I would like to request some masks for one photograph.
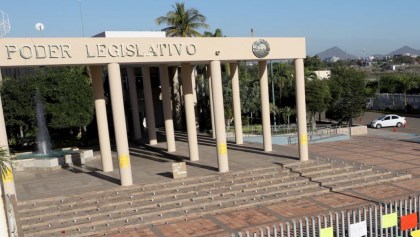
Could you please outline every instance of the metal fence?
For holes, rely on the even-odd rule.
[[[309,125],[307,128],[308,135],[312,135],[329,136],[339,134],[342,128],[346,128],[349,126],[345,124],[343,125],[331,124],[326,125],[319,125],[315,128]],[[271,125],[271,135],[287,135],[292,136],[297,135],[298,130],[296,124],[285,125],[284,123],[280,125]],[[255,136],[262,135],[263,133],[262,125],[252,125],[248,126],[243,126],[243,137],[251,136]],[[234,131],[235,127],[231,126],[226,130],[231,136],[235,135]]]
[[[277,225],[260,227],[258,232],[250,232],[248,231],[230,234],[233,237],[301,237],[360,237],[364,236],[373,237],[388,237],[401,236],[406,237],[413,236],[420,236],[419,224],[420,214],[420,200],[419,196],[412,196],[405,199],[393,201],[351,210],[330,213],[313,217],[307,217],[300,219],[281,223]]]
[[[376,94],[375,97],[369,98],[367,99],[366,104],[366,108],[368,109],[372,109],[383,110],[388,108],[389,109],[398,109],[403,110],[406,108],[406,104],[410,105],[413,109],[420,109],[420,95],[410,95],[398,94],[383,93],[379,94]]]

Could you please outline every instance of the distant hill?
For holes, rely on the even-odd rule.
[[[347,53],[341,49],[335,46],[331,48],[317,54],[316,55],[322,60],[324,60],[328,58],[335,57],[339,58],[340,60],[357,59],[357,57],[353,55]]]
[[[417,50],[408,46],[405,46],[401,48],[396,50],[389,53],[388,56],[399,55],[407,55],[405,54],[414,55],[420,55],[420,50]]]

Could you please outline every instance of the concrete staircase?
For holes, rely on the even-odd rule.
[[[354,162],[353,163],[328,159],[320,159],[316,160],[311,160],[307,162],[299,162],[284,166],[291,169],[291,171],[300,173],[304,177],[308,177],[310,181],[319,183],[323,188],[328,188],[332,191],[340,191],[348,189],[377,184],[387,182],[391,182],[403,179],[410,179],[412,174],[401,174],[376,167]]]
[[[18,209],[19,223],[26,236],[79,236],[102,235],[106,233],[115,233],[123,227],[132,227],[140,225],[163,223],[210,214],[241,209],[261,204],[273,203],[308,196],[318,195],[323,193],[378,183],[410,178],[410,175],[399,175],[386,171],[362,165],[340,163],[328,160],[316,160],[305,162],[296,162],[283,165],[276,165],[248,170],[200,177],[191,177],[180,180],[151,184],[130,186],[116,189],[70,196],[56,197],[22,202],[18,202]]]

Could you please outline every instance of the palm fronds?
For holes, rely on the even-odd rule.
[[[11,161],[11,156],[10,156],[8,151],[2,147],[0,147],[0,172],[2,177],[5,178],[7,173],[8,173],[12,170],[10,170],[13,164],[12,159]]]

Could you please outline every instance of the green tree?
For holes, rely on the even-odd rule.
[[[4,103],[4,110],[6,125],[11,132],[9,137],[14,140],[25,141],[31,139],[34,143],[36,131],[35,93],[38,89],[43,101],[45,110],[45,118],[52,138],[60,138],[55,141],[70,141],[77,139],[76,135],[80,135],[81,128],[88,125],[92,120],[94,110],[92,86],[85,67],[61,67],[59,68],[41,68],[37,70],[33,76],[21,79],[8,79],[3,81],[2,90],[2,95]]]
[[[312,123],[312,128],[315,129],[316,127],[316,113],[322,113],[327,109],[331,99],[329,88],[326,81],[321,80],[317,79],[315,74],[315,77],[310,79],[308,78],[305,85],[306,95],[306,105],[309,112],[309,116]]]
[[[380,80],[380,92],[389,93],[393,94],[394,92],[395,94],[399,83],[398,78],[399,77],[398,74],[394,73],[389,73],[381,75]]]
[[[168,11],[165,16],[160,16],[155,20],[156,24],[161,25],[166,25],[166,28],[163,29],[168,37],[194,37],[201,36],[203,35],[196,30],[202,28],[206,29],[210,27],[206,24],[206,17],[200,13],[197,9],[194,8],[186,9],[184,3],[175,3],[175,5],[172,5],[172,10]],[[172,95],[174,107],[174,125],[176,129],[183,129],[184,125],[185,118],[183,115],[183,106],[181,93],[180,88],[180,83],[178,78],[174,78],[172,82]]]
[[[258,74],[258,65],[246,65],[246,63],[241,63],[239,66],[239,70],[240,86],[241,90],[240,94],[241,106],[242,113],[249,115],[248,125],[250,123],[252,124],[255,117],[256,113],[260,111],[260,106],[261,102],[260,97],[260,84]]]
[[[390,74],[386,74],[381,76],[380,79],[380,92],[378,93],[385,92],[393,94],[396,93],[399,83],[398,74],[394,73]],[[392,103],[393,107],[395,105],[395,101],[393,95],[392,97]]]
[[[363,115],[363,109],[365,106],[365,99],[366,99],[364,90],[365,84],[365,80],[366,76],[364,72],[357,71],[353,68],[349,68],[340,66],[333,69],[331,73],[331,77],[329,81],[329,85],[332,101],[326,114],[327,118],[335,120],[340,123],[344,122],[348,122],[351,127],[352,123],[352,119],[359,116]]]
[[[50,119],[49,126],[54,129],[73,128],[77,129],[81,127],[86,126],[92,121],[94,109],[93,98],[93,92],[90,78],[84,67],[63,67],[61,68],[46,68],[39,73],[38,79],[46,83],[46,93],[45,91],[46,109]]]
[[[402,55],[404,56],[393,56],[395,57],[391,60],[395,63],[402,64],[414,64],[415,60],[415,58],[413,58],[410,56]]]
[[[286,93],[286,96],[288,96],[291,94],[294,95],[294,76],[293,78],[294,69],[292,65],[288,63],[274,63],[273,66],[273,77],[274,83],[276,88],[278,88],[278,96],[276,96],[276,103],[279,107],[283,105],[282,99],[283,100]]]
[[[407,91],[412,90],[410,89],[418,87],[418,81],[417,81],[415,76],[406,74],[404,75],[400,75],[398,78],[399,86],[401,90],[401,91],[404,95],[404,106],[407,107]]]
[[[207,31],[204,32],[203,36],[206,37],[224,37],[224,36],[221,29],[219,28],[217,28],[214,33]]]
[[[26,136],[29,140],[34,139],[34,130],[36,122],[35,107],[35,100],[34,100],[36,88],[40,86],[35,77],[26,77],[28,78],[17,79],[5,78],[2,83],[1,88],[1,93],[3,102],[3,107],[6,126],[9,134],[9,139],[15,140],[15,142],[22,143],[26,141]]]
[[[279,111],[283,118],[283,120],[287,123],[288,129],[290,125],[290,117],[294,115],[295,115],[296,112],[295,109],[292,108],[288,106],[281,108]]]
[[[311,71],[321,70],[321,69],[325,68],[325,63],[316,55],[312,57],[311,56],[307,56],[304,61],[304,63],[305,67],[309,69]]]
[[[192,37],[203,36],[197,30],[201,28],[210,28],[205,22],[207,18],[194,8],[186,9],[184,3],[175,3],[175,5],[172,5],[172,10],[167,12],[166,16],[162,16],[158,17],[155,21],[159,25],[165,24],[167,27],[163,29],[168,37]]]

